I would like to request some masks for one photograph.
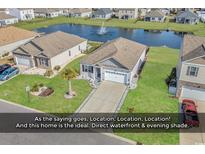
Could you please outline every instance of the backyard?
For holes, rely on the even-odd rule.
[[[143,29],[150,30],[167,30],[167,29],[180,32],[190,32],[195,34],[196,35],[205,36],[205,25],[204,23],[200,23],[196,25],[180,24],[174,23],[167,20],[163,23],[155,22],[146,22],[134,19],[127,20],[111,19],[106,19],[108,20],[103,19],[99,19],[81,18],[70,18],[62,16],[61,17],[51,18],[35,18],[34,20],[22,22],[17,23],[15,26],[26,29],[31,30],[38,28],[44,27],[48,27],[50,25],[61,24],[68,23],[79,24],[90,25],[101,26],[104,21],[104,26],[114,27],[129,28]]]
[[[169,74],[172,68],[176,66],[178,58],[178,50],[168,48],[158,47],[152,47],[149,51],[148,56],[148,60],[144,67],[143,71],[142,71],[140,79],[139,79],[137,88],[134,90],[130,90],[121,109],[120,113],[124,113],[128,112],[128,108],[134,108],[134,112],[139,113],[178,113],[178,99],[169,97],[167,85],[165,83],[166,78]],[[144,144],[179,144],[179,133],[122,133],[118,135],[140,142]]]

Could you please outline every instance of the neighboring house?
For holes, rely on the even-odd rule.
[[[113,13],[113,11],[109,8],[102,8],[98,9],[92,13],[92,18],[97,18],[108,19],[112,17]]]
[[[165,14],[159,10],[152,10],[149,12],[147,12],[144,18],[144,21],[150,21],[153,22],[151,21],[158,22],[164,22],[166,17],[165,18]]]
[[[0,13],[4,13],[9,14],[9,10],[6,8],[0,8]]]
[[[70,9],[68,12],[68,15],[66,16],[75,17],[91,17],[92,13],[92,9],[86,8],[72,8],[74,9]]]
[[[197,14],[201,21],[204,22],[205,22],[205,11],[197,11]]]
[[[179,12],[176,16],[176,23],[191,24],[195,24],[199,22],[199,17],[194,13],[188,10],[189,11],[185,11]]]
[[[75,35],[70,34],[59,31],[37,38],[36,38],[25,44],[13,51],[14,58],[17,65],[21,65],[25,66],[29,68],[34,67],[47,69],[49,68],[53,69],[55,66],[59,65],[61,66],[65,64],[78,55],[82,53],[86,50],[87,46],[87,40],[86,40]]]
[[[186,98],[190,98],[198,100],[202,100],[205,101],[205,37],[201,37],[192,35],[185,35],[183,41],[183,43],[181,47],[179,61],[177,68],[177,91],[176,95],[177,97]]]
[[[147,13],[151,11],[151,9],[144,8],[140,8],[139,11],[139,16],[140,18],[144,18]]]
[[[148,47],[142,44],[123,38],[122,39],[121,37],[106,43],[99,48],[95,51],[81,60],[80,65],[80,71],[81,77],[85,79],[92,80],[96,83],[105,80],[116,82],[123,83],[132,87],[134,83],[135,84],[134,78],[137,77],[139,71],[145,59],[146,54]]]
[[[16,17],[20,20],[24,21],[25,20],[31,20],[35,18],[34,14],[34,10],[31,8],[9,8],[9,14]]]
[[[118,12],[119,10],[118,14],[118,18],[121,19],[134,19],[138,18],[138,9],[136,8],[126,8],[128,9],[125,8],[123,9],[119,9]]]
[[[163,14],[167,16],[170,15],[171,9],[167,8],[161,8],[160,10]]]
[[[63,14],[57,9],[49,8],[36,8],[35,10],[34,8],[34,13],[35,17],[43,17],[52,18],[57,17]]]
[[[34,32],[30,31],[15,27],[11,26],[8,27],[4,27],[0,28],[0,56],[5,53],[11,52],[13,50],[17,48],[23,44],[24,44],[34,38],[40,35]]]
[[[14,24],[18,22],[18,18],[15,17],[5,13],[0,13],[0,26]]]

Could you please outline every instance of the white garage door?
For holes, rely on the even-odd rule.
[[[26,58],[18,57],[17,58],[17,63],[18,65],[22,65],[30,67],[30,60]]]
[[[182,89],[181,96],[183,98],[191,98],[197,100],[205,101],[205,90],[204,90],[197,88],[187,88],[183,87]]]
[[[105,78],[103,79],[110,81],[118,82],[121,83],[125,83],[126,81],[126,79],[127,75],[119,72],[109,71],[105,71]]]

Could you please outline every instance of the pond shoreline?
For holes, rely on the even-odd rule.
[[[166,46],[172,48],[179,49],[183,38],[184,32],[176,32],[169,30],[150,30],[131,28],[133,29],[127,28],[121,28],[108,26],[103,28],[107,29],[105,34],[100,34],[98,33],[102,27],[98,26],[87,25],[77,24],[73,24],[67,23],[65,24],[57,24],[46,27],[45,26],[41,28],[34,29],[34,31],[43,34],[47,34],[58,31],[61,31],[72,34],[77,35],[88,40],[98,42],[106,42],[115,39],[119,37],[123,37],[149,46],[157,46],[161,47],[162,46]]]
[[[164,31],[168,30],[176,32],[183,32],[188,33],[190,32],[196,35],[205,36],[205,24],[201,23],[197,24],[198,25],[179,24],[168,21],[168,20],[163,23],[154,22],[150,22],[140,21],[135,19],[131,20],[111,19],[104,20],[106,19],[100,19],[80,18],[70,18],[62,16],[61,17],[51,18],[53,19],[41,18],[36,18],[32,21],[22,22],[15,24],[15,26],[31,30],[39,28],[47,27],[52,25],[63,24],[75,24],[86,25],[97,26],[101,26],[103,21],[105,23],[104,26],[107,27],[125,28],[130,29],[135,29],[154,30],[160,30]]]

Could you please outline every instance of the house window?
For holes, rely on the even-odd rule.
[[[82,65],[83,72],[88,72],[88,66],[86,65]]]
[[[82,68],[83,72],[88,72],[93,73],[93,66],[82,65]]]
[[[39,63],[40,65],[48,67],[48,60],[43,58],[39,58]]]
[[[193,76],[197,77],[199,69],[198,67],[190,66],[188,66],[187,71],[187,75],[189,76]]]
[[[93,67],[91,66],[88,67],[88,72],[93,73]]]

